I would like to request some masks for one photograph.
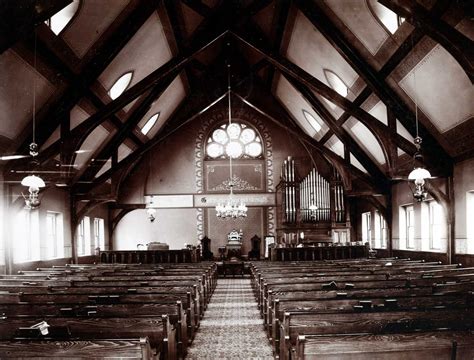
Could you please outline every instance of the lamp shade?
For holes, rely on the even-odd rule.
[[[22,179],[21,184],[21,185],[29,187],[38,188],[38,189],[46,186],[44,181],[40,177],[33,175],[29,175]]]
[[[408,177],[409,180],[424,179],[431,178],[431,174],[430,173],[427,169],[418,167],[411,171]]]

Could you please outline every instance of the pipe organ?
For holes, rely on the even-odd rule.
[[[323,174],[314,167],[303,179],[298,176],[293,158],[289,157],[282,163],[281,178],[277,190],[277,231],[279,243],[287,244],[326,242],[346,243],[350,240],[351,226],[347,211],[346,199],[342,179],[339,173],[334,168],[332,174]]]
[[[282,205],[284,216],[283,222],[288,223],[295,223],[297,214],[296,194],[297,184],[295,180],[295,167],[294,160],[289,156],[288,159],[284,160],[281,172],[282,186],[283,187],[282,192],[283,196],[282,201]]]
[[[330,183],[323,177],[319,174],[317,170],[313,168],[307,176],[300,182],[299,186],[300,202],[301,220],[304,222],[316,222],[323,221],[327,222],[331,221],[330,190]]]
[[[334,198],[335,222],[344,222],[346,221],[345,217],[344,194],[342,183],[339,173],[335,172],[336,184],[335,182],[334,189]]]

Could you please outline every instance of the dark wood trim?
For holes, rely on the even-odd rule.
[[[87,165],[83,167],[82,171],[78,171],[78,172],[71,182],[73,186],[78,180],[90,181],[99,172],[103,165],[102,161],[109,159],[122,143],[135,128],[140,121],[146,114],[155,100],[159,98],[172,82],[180,70],[179,68],[176,70],[168,74],[165,80],[151,90],[135,109],[133,111],[125,123],[121,126],[113,137],[107,142],[105,142],[99,153],[94,156],[94,159],[99,161],[89,161]]]
[[[17,1],[11,1],[7,0],[2,2],[0,9],[0,55],[17,42],[29,36],[34,31],[36,26],[42,23],[71,3],[73,0],[59,0],[55,1],[45,0],[22,0],[20,7]],[[21,22],[17,21],[21,18]]]
[[[458,62],[464,70],[473,84],[474,82],[474,61],[473,42],[466,36],[439,18],[434,16],[422,6],[411,0],[377,0],[382,4],[404,18],[414,26],[421,29],[429,36],[445,48]]]
[[[352,44],[346,39],[342,33],[330,20],[323,12],[317,3],[301,0],[294,0],[300,10],[334,47],[339,53],[363,79],[371,89],[395,115],[396,117],[412,135],[416,134],[415,127],[415,115],[398,95],[385,81]],[[436,153],[436,163],[429,167],[438,167],[440,162],[450,168],[452,173],[453,162],[449,154],[442,148],[437,139],[441,134],[431,134],[425,126],[420,123],[419,132],[426,143],[438,145],[430,150]],[[425,159],[428,163],[431,159]]]
[[[321,102],[305,85],[299,83],[292,78],[283,75],[290,83],[312,107],[315,112],[323,119],[328,126],[345,145],[349,150],[356,157],[372,176],[374,176],[375,180],[388,185],[386,176],[380,169],[378,165],[373,161],[359,145],[347,132],[344,128],[337,125],[337,122],[332,115]],[[378,134],[374,134],[379,141],[379,143],[384,152],[385,158],[387,161],[387,152],[385,140],[380,138]]]
[[[212,9],[201,1],[199,0],[182,0],[182,2],[192,9],[194,11],[204,18],[208,17],[212,13]]]

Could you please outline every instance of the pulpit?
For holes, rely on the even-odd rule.
[[[241,257],[242,241],[242,231],[232,230],[227,236],[226,251],[226,255],[227,259],[229,259],[233,257],[239,258]]]

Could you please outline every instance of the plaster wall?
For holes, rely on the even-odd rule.
[[[455,164],[454,171],[453,182],[454,186],[455,208],[455,249],[458,254],[474,253],[474,237],[468,240],[467,224],[474,221],[474,213],[467,213],[467,198],[472,197],[471,203],[474,204],[474,158]],[[472,218],[468,219],[468,216],[473,216]]]
[[[392,232],[393,250],[421,251],[427,251],[443,253],[447,253],[448,243],[447,213],[443,209],[443,217],[441,229],[441,245],[440,249],[434,250],[427,249],[428,240],[427,223],[427,216],[422,216],[427,210],[427,202],[414,202],[413,195],[407,182],[401,182],[392,186]],[[414,210],[415,224],[414,247],[407,250],[405,237],[401,231],[400,223],[402,220],[403,212],[402,208],[409,205],[413,205]],[[431,179],[430,186],[436,187],[444,193],[446,193],[446,183],[445,179]],[[433,200],[429,196],[428,200]],[[426,220],[423,223],[422,218]]]
[[[15,263],[11,262],[12,267],[11,271],[25,270],[40,266],[49,262],[59,263],[63,264],[70,261],[71,255],[71,223],[69,201],[69,195],[67,191],[52,187],[47,189],[40,193],[41,205],[39,209],[35,210],[23,210],[24,204],[22,198],[17,196],[24,190],[20,187],[14,186],[8,195],[5,188],[2,199],[8,199],[8,211],[5,210],[4,223],[4,235],[5,247],[7,254],[6,258],[7,262],[13,255],[12,248],[16,241],[22,241],[14,238],[15,228],[23,225],[17,222],[19,211],[34,211],[38,213],[39,235],[39,257],[31,261]],[[58,213],[62,219],[62,237],[64,245],[64,254],[55,259],[47,259],[46,242],[47,244],[46,218],[48,212]]]
[[[211,239],[211,249],[216,257],[218,247],[226,245],[226,234],[234,228],[243,230],[244,234],[243,255],[250,251],[250,240],[255,234],[263,239],[267,232],[268,209],[264,207],[250,208],[248,219],[238,222],[217,220],[213,209],[159,209],[157,213],[155,222],[150,224],[144,210],[135,210],[120,220],[113,234],[113,249],[136,249],[136,244],[157,241],[167,242],[171,248],[180,249],[186,244],[198,244],[201,236],[206,235]],[[128,204],[144,204],[144,194],[198,194],[197,175],[196,141],[199,133],[210,117],[217,117],[225,121],[227,112],[227,107],[218,105],[210,110],[153,148],[135,168],[120,188],[119,203]],[[279,181],[282,163],[290,155],[294,157],[300,176],[305,176],[312,167],[308,153],[297,138],[290,137],[286,131],[274,123],[267,121],[259,114],[241,104],[233,104],[233,112],[240,118],[245,118],[250,124],[255,125],[252,121],[264,123],[271,140],[272,152],[272,169],[273,183],[271,187],[265,182],[265,192],[273,192]],[[269,175],[266,171],[270,164],[266,160],[264,164],[265,169],[264,174]],[[198,223],[202,223],[202,231],[198,230]],[[207,133],[214,127],[213,123],[207,130]]]

